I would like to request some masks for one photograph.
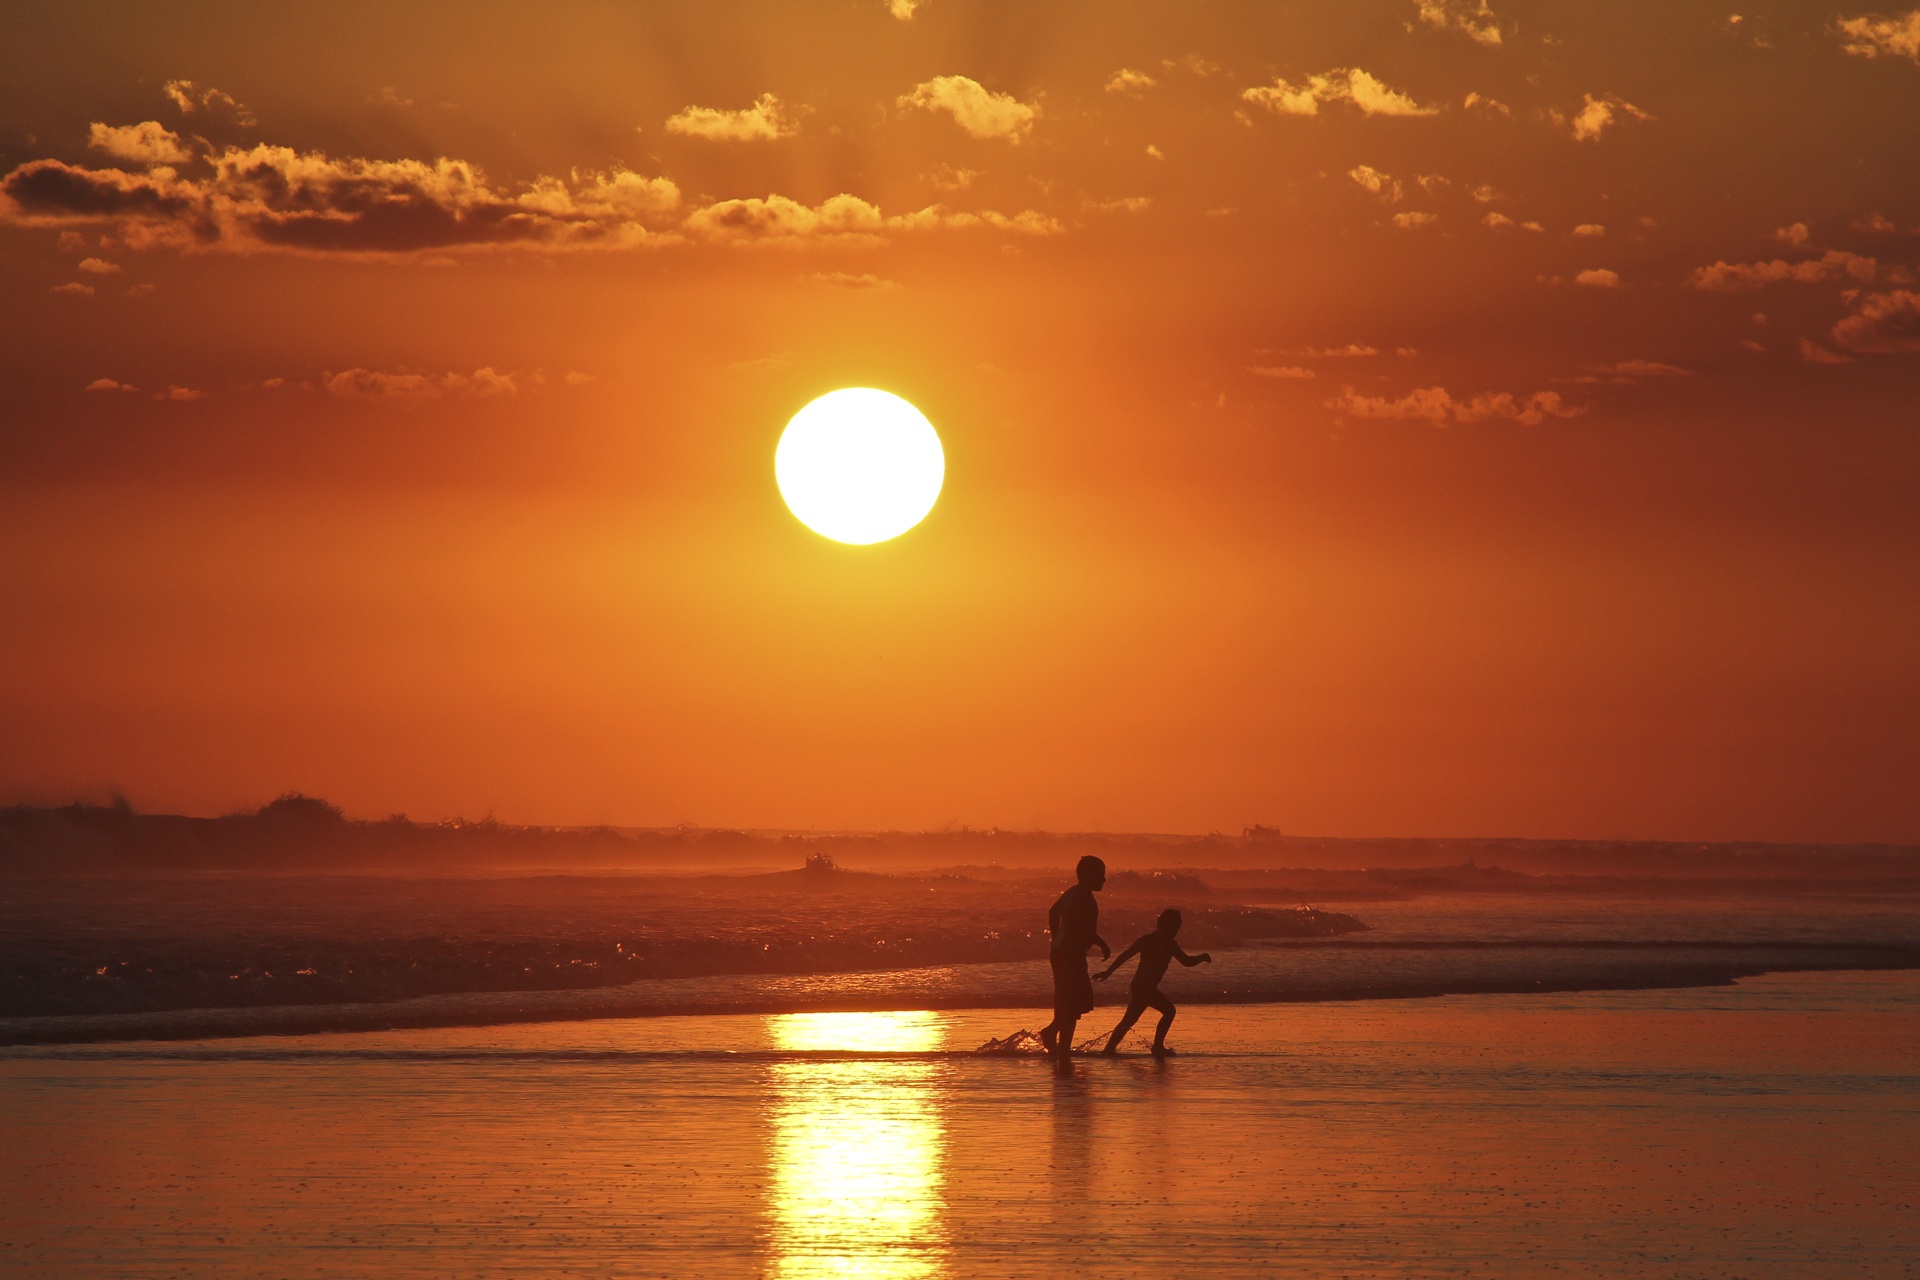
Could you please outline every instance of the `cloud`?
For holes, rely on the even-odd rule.
[[[1747,264],[1732,264],[1722,261],[1695,270],[1687,281],[1692,287],[1711,291],[1732,291],[1761,288],[1769,284],[1783,282],[1815,283],[1838,278],[1843,275],[1862,281],[1871,281],[1877,273],[1877,259],[1841,250],[1831,250],[1820,258],[1791,263],[1778,259]]]
[[[722,201],[684,212],[675,182],[622,169],[541,176],[517,188],[493,185],[478,167],[456,159],[388,161],[346,157],[262,145],[202,156],[203,172],[186,175],[165,165],[140,173],[75,165],[52,159],[29,161],[0,177],[0,224],[62,228],[75,236],[70,248],[85,252],[75,227],[107,227],[119,241],[136,249],[170,248],[189,253],[342,255],[450,265],[452,252],[629,250],[692,241],[736,243],[875,240],[884,233],[989,228],[1017,235],[1052,235],[1065,231],[1059,220],[1034,210],[959,212],[937,205],[887,219],[868,201],[843,193],[813,208],[783,196]],[[963,170],[952,176],[954,186],[973,177]],[[1118,207],[1140,208],[1138,196]]]
[[[97,291],[93,286],[78,282],[69,282],[53,286],[50,291],[56,294],[80,297],[93,297]]]
[[[1411,211],[1392,215],[1392,221],[1397,228],[1404,229],[1415,229],[1433,224],[1438,221],[1437,215],[1427,212]]]
[[[91,393],[130,393],[138,391],[138,387],[127,383],[123,383],[111,378],[102,377],[95,379],[86,385],[84,391]]]
[[[1324,403],[1341,414],[1363,418],[1386,419],[1424,419],[1437,427],[1497,418],[1510,420],[1534,426],[1551,417],[1570,418],[1587,412],[1586,406],[1567,406],[1558,392],[1541,391],[1522,398],[1508,392],[1482,393],[1459,400],[1440,386],[1413,390],[1399,399],[1359,395],[1352,387],[1344,387],[1340,395]]]
[[[1390,203],[1400,201],[1402,194],[1401,184],[1389,175],[1362,163],[1348,171],[1347,177],[1374,195]]]
[[[1774,238],[1784,243],[1796,246],[1804,245],[1810,236],[1809,226],[1803,222],[1796,222],[1789,225],[1778,228],[1774,231]]]
[[[1030,209],[1009,216],[995,211],[965,212],[949,211],[944,206],[934,205],[916,212],[887,218],[886,225],[889,229],[910,232],[941,230],[961,230],[982,227],[1028,236],[1049,236],[1063,233],[1065,228],[1057,219]]]
[[[936,204],[912,213],[887,217],[872,203],[843,192],[813,208],[781,195],[723,201],[692,211],[681,225],[688,234],[702,241],[796,247],[808,243],[876,244],[889,232],[910,233],[985,227],[1017,234],[1041,236],[1063,232],[1060,222],[1030,209],[1011,216],[992,211],[958,212]]]
[[[152,397],[156,400],[176,402],[191,402],[205,399],[206,392],[179,385],[169,385],[164,392],[155,392]]]
[[[799,120],[771,93],[764,93],[750,107],[738,110],[727,110],[690,105],[668,119],[665,126],[669,133],[715,141],[769,141],[792,136],[799,131]]]
[[[1831,351],[1802,336],[1798,341],[1799,355],[1804,362],[1828,365],[1850,364],[1854,362],[1852,357]]]
[[[1622,119],[1652,121],[1654,116],[1611,94],[1598,98],[1586,93],[1583,107],[1571,120],[1572,135],[1576,141],[1598,141],[1607,128]]]
[[[1836,26],[1843,39],[1842,49],[1850,55],[1869,58],[1885,55],[1903,57],[1920,63],[1920,9],[1916,9],[1900,18],[1869,16],[1838,20]]]
[[[144,164],[181,164],[192,160],[192,155],[179,136],[155,121],[147,121],[135,125],[111,126],[98,122],[90,124],[88,148],[104,152],[115,159]]]
[[[691,235],[704,240],[760,243],[859,239],[876,240],[887,227],[878,206],[844,192],[813,208],[781,195],[721,201],[691,212],[682,224]]]
[[[942,162],[927,179],[936,190],[950,193],[966,189],[980,176],[980,171],[966,168],[955,168]]]
[[[127,297],[142,297],[150,295],[155,292],[156,286],[150,282],[142,282],[130,286],[126,291]]]
[[[593,375],[577,371],[568,371],[563,377],[563,381],[567,386],[574,387],[588,384],[596,380]]]
[[[1692,371],[1675,365],[1642,359],[1627,359],[1608,365],[1591,367],[1588,373],[1572,379],[1575,383],[1633,383],[1646,378],[1667,378],[1692,376]]]
[[[223,91],[210,87],[201,89],[191,80],[172,79],[164,83],[163,92],[185,116],[199,113],[229,115],[239,126],[250,127],[257,122],[248,108]]]
[[[950,113],[961,128],[972,137],[982,139],[1004,139],[1015,143],[1030,131],[1038,112],[1037,107],[1020,102],[1011,95],[993,93],[977,82],[965,76],[939,76],[918,85],[909,93],[897,99],[897,105]]]
[[[1429,116],[1437,113],[1438,107],[1423,107],[1408,95],[1391,89],[1371,74],[1357,68],[1335,68],[1323,74],[1308,76],[1304,84],[1296,85],[1278,77],[1272,86],[1258,86],[1242,91],[1243,100],[1278,114],[1309,116],[1318,114],[1321,104],[1349,101],[1368,116]]]
[[[1465,96],[1462,107],[1467,110],[1490,116],[1511,117],[1511,109],[1504,103],[1470,90]]]
[[[25,162],[0,179],[0,221],[32,226],[110,226],[130,246],[242,253],[269,251],[314,254],[411,255],[434,250],[535,246],[549,249],[633,247],[649,240],[648,225],[677,209],[681,195],[673,182],[620,169],[538,178],[518,192],[494,187],[478,167],[455,159],[383,161],[263,145],[206,156],[207,176],[189,177],[163,166],[141,174],[41,160]]]
[[[1613,288],[1619,286],[1620,278],[1618,273],[1609,269],[1598,268],[1579,271],[1574,278],[1574,284],[1582,286],[1600,288]]]
[[[1867,294],[1855,301],[1855,311],[1838,322],[1833,328],[1832,337],[1837,345],[1856,352],[1876,354],[1912,353],[1920,352],[1920,294],[1906,290],[1895,290],[1888,292]]]
[[[1104,85],[1106,92],[1138,96],[1146,90],[1156,87],[1157,82],[1151,77],[1143,73],[1126,68],[1122,68],[1111,75]]]
[[[1873,212],[1855,219],[1851,226],[1856,231],[1885,234],[1897,231],[1896,225],[1879,212]]]
[[[870,273],[854,274],[841,271],[814,273],[808,277],[810,281],[839,289],[859,291],[884,291],[902,288],[897,282]]]
[[[1168,70],[1183,68],[1195,75],[1204,78],[1208,78],[1222,74],[1224,69],[1218,64],[1210,61],[1197,54],[1190,53],[1178,59],[1162,59],[1162,66]]]
[[[1085,208],[1106,212],[1143,212],[1152,206],[1154,202],[1153,197],[1143,196],[1130,196],[1101,201],[1086,201]]]
[[[416,105],[414,100],[401,94],[393,86],[383,86],[380,90],[367,96],[364,101],[368,105],[402,108],[410,108]]]
[[[927,4],[930,0],[885,0],[886,9],[891,16],[900,21],[904,22],[912,20],[917,10]]]
[[[1415,0],[1420,21],[1437,30],[1457,30],[1482,45],[1495,46],[1502,42],[1499,26],[1487,0]]]
[[[1274,379],[1313,379],[1318,376],[1313,370],[1295,366],[1256,366],[1247,367],[1248,372],[1260,377]]]
[[[1545,230],[1539,222],[1531,220],[1520,222],[1502,213],[1491,211],[1481,219],[1482,225],[1495,230],[1502,230],[1516,226],[1524,230],[1537,233]]]
[[[123,268],[118,264],[95,257],[88,257],[77,263],[77,269],[82,272],[101,275],[120,274]]]
[[[322,374],[321,386],[330,394],[344,399],[394,403],[417,403],[452,397],[475,398],[496,398],[517,395],[520,388],[515,379],[526,375],[499,372],[491,367],[482,367],[467,375],[451,372],[436,376],[403,369],[391,373],[356,367],[343,372]]]
[[[1577,237],[1600,238],[1605,236],[1605,228],[1603,224],[1579,224],[1573,229],[1572,234]]]
[[[1310,358],[1366,358],[1378,356],[1380,351],[1375,346],[1350,343],[1341,347],[1306,347],[1299,350],[1298,355]]]

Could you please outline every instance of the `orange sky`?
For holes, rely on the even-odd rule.
[[[700,4],[47,6],[13,17],[0,60],[0,600],[0,784],[36,801],[122,788],[139,806],[213,813],[299,787],[365,815],[806,827],[984,825],[1204,831],[1261,822],[1304,833],[1920,840],[1920,12],[1403,0],[1345,4]],[[831,545],[794,522],[773,487],[772,448],[787,417],[818,393],[871,384],[914,400],[946,441],[948,488],[921,528],[872,549]]]

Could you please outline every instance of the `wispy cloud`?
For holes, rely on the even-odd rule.
[[[903,22],[911,21],[919,9],[924,7],[930,0],[884,0],[885,6],[889,14],[896,19]]]
[[[1576,141],[1598,141],[1609,127],[1623,120],[1650,121],[1654,119],[1651,114],[1628,102],[1613,95],[1596,96],[1586,93],[1583,106],[1571,119],[1571,133]]]
[[[1842,48],[1849,54],[1860,57],[1871,58],[1883,55],[1901,57],[1920,62],[1920,9],[1916,9],[1901,17],[1866,16],[1837,20],[1836,27],[1843,39]]]
[[[1336,68],[1322,74],[1308,76],[1304,82],[1297,85],[1278,77],[1272,85],[1249,88],[1240,95],[1246,101],[1277,114],[1308,116],[1317,115],[1322,104],[1349,102],[1367,115],[1409,117],[1434,115],[1439,109],[1422,105],[1405,93],[1391,89],[1376,77],[1358,68]]]
[[[1042,236],[1058,234],[1065,229],[1056,219],[1029,209],[1009,216],[995,211],[953,211],[937,204],[908,214],[885,216],[877,205],[844,192],[812,207],[782,195],[722,201],[690,212],[681,226],[694,239],[722,243],[795,247],[811,244],[877,244],[890,233],[905,234],[987,228],[1021,235]]]
[[[1855,311],[1834,325],[1832,336],[1836,344],[1852,351],[1875,354],[1920,353],[1920,294],[1906,290],[1893,290],[1888,292],[1866,294],[1855,301]]]
[[[1784,282],[1817,283],[1845,276],[1860,281],[1872,281],[1878,272],[1877,259],[1841,250],[1831,250],[1819,258],[1790,263],[1781,259],[1743,264],[1733,264],[1722,261],[1695,270],[1687,281],[1692,287],[1711,291],[1732,291],[1758,289],[1770,284]]]
[[[207,114],[228,116],[237,124],[247,128],[257,122],[251,111],[228,94],[216,88],[197,86],[192,80],[172,79],[165,82],[163,92],[184,115]]]
[[[1002,139],[1016,143],[1030,131],[1039,112],[1036,106],[1020,102],[1010,94],[994,93],[967,76],[950,75],[936,77],[920,84],[897,100],[897,105],[950,114],[961,128],[972,137],[982,139]]]
[[[1269,366],[1256,365],[1247,367],[1247,371],[1255,376],[1272,379],[1292,380],[1297,379],[1301,380],[1314,379],[1318,376],[1314,370],[1297,366]]]
[[[1379,198],[1390,203],[1399,201],[1403,194],[1402,185],[1388,174],[1362,163],[1349,170],[1347,176],[1357,184]]]
[[[1574,283],[1579,286],[1595,288],[1616,288],[1620,283],[1620,275],[1611,269],[1601,268],[1581,270],[1574,277]]]
[[[110,378],[103,377],[94,379],[85,386],[84,391],[91,393],[132,393],[140,390],[137,386]]]
[[[478,167],[455,159],[391,161],[343,157],[263,145],[205,156],[192,176],[163,166],[139,174],[46,160],[28,161],[0,178],[0,222],[39,226],[107,226],[134,248],[164,247],[243,253],[270,251],[313,254],[416,255],[426,251],[531,246],[553,249],[633,247],[648,242],[657,226],[678,208],[681,195],[673,182],[620,169],[538,178],[517,191],[495,186]]]
[[[1498,21],[1487,0],[1415,0],[1420,21],[1430,27],[1441,30],[1456,30],[1484,45],[1495,46],[1503,43]]]
[[[1854,363],[1853,357],[1832,351],[1802,336],[1798,341],[1798,351],[1803,362],[1826,365],[1841,365]]]
[[[1157,82],[1147,74],[1127,68],[1123,68],[1111,74],[1104,86],[1107,93],[1139,96],[1145,91],[1156,87]]]
[[[850,273],[842,271],[812,273],[808,278],[811,282],[826,285],[838,289],[858,291],[887,291],[902,288],[897,282],[869,273]]]
[[[525,375],[498,372],[491,367],[478,368],[470,375],[453,372],[435,375],[403,369],[396,371],[379,371],[356,367],[342,372],[322,374],[321,385],[327,393],[343,399],[397,403],[417,403],[451,397],[496,398],[517,395],[520,389],[519,382]]]
[[[1346,386],[1338,397],[1326,401],[1326,406],[1342,414],[1361,418],[1425,420],[1437,427],[1494,419],[1504,419],[1535,426],[1550,417],[1569,418],[1586,413],[1586,406],[1568,406],[1558,392],[1542,391],[1523,397],[1507,392],[1488,392],[1457,399],[1442,386],[1417,389],[1399,398],[1365,396]]]
[[[51,292],[61,295],[90,298],[96,295],[96,290],[93,286],[79,282],[68,282],[52,286]]]
[[[767,93],[760,96],[751,107],[735,110],[689,106],[668,119],[665,126],[670,133],[713,141],[769,141],[792,136],[799,131],[798,112],[785,107],[773,93]]]

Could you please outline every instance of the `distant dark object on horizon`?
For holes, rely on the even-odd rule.
[[[1172,897],[1203,891],[1191,873],[1296,869],[1368,873],[1388,880],[1417,871],[1431,881],[1497,891],[1502,876],[1611,877],[1641,880],[1864,882],[1920,880],[1920,846],[1430,838],[1349,838],[1284,835],[1273,827],[1250,826],[1242,836],[1025,832],[962,829],[932,832],[806,833],[717,829],[516,826],[492,819],[417,823],[400,814],[378,821],[354,819],[323,799],[290,791],[256,810],[213,818],[139,813],[125,803],[0,808],[0,877],[313,872],[584,870],[739,872],[792,870],[800,860],[809,876],[830,876],[850,871],[966,869],[970,875],[1018,876],[1070,867],[1080,855],[1097,854],[1114,868],[1115,889],[1164,889]],[[1433,892],[1443,886],[1406,881],[1406,889]]]

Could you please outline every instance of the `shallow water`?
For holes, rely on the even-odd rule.
[[[1084,1267],[1115,1274],[1431,1276],[1919,1275],[1920,974],[1830,973],[1767,977],[1713,989],[1186,1008],[1172,1036],[1186,1057],[1083,1061],[1062,1081],[1037,1060],[981,1057],[967,1050],[1045,1016],[1005,1011],[683,1017],[186,1043],[16,1049],[0,1056],[0,1251],[8,1275],[92,1278],[169,1275],[436,1276],[466,1275],[1041,1276]]]
[[[1332,939],[1256,942],[1219,950],[1213,965],[1179,972],[1169,980],[1176,999],[1195,1004],[1308,1001],[1506,992],[1520,993],[1720,984],[1769,971],[1920,968],[1920,898],[1811,895],[1795,898],[1623,898],[1583,895],[1543,897],[1477,896],[1369,904],[1367,933]],[[0,1045],[350,1031],[706,1013],[1032,1007],[1050,1002],[1046,965],[1023,961],[796,974],[722,973],[565,990],[468,990],[408,999],[0,1019]],[[1213,945],[1201,927],[1181,936],[1192,951]],[[1124,985],[1096,989],[1102,1002],[1125,1002]],[[1113,931],[1116,949],[1129,938]]]

